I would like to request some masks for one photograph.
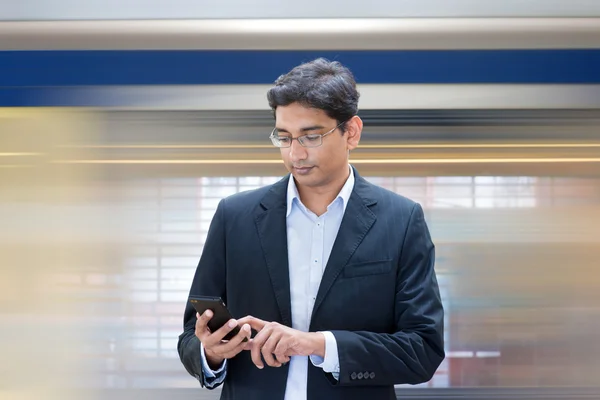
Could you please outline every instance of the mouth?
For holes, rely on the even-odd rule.
[[[303,175],[308,173],[314,168],[313,166],[309,167],[304,166],[300,167],[295,167],[294,165],[293,170],[299,174]]]

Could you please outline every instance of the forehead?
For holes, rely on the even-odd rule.
[[[304,126],[319,124],[327,125],[334,120],[327,115],[323,110],[314,108],[306,107],[297,103],[293,103],[287,106],[278,106],[275,112],[276,125],[280,128],[300,128]]]

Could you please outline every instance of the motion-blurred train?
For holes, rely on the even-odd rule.
[[[144,211],[151,203],[150,225],[162,227],[161,212],[178,214],[171,227],[189,222],[189,214],[199,220],[190,230],[207,223],[196,209],[229,191],[241,191],[253,182],[286,173],[268,138],[274,123],[265,94],[278,76],[301,62],[320,57],[341,61],[355,73],[361,95],[359,116],[366,122],[360,147],[351,156],[351,161],[364,176],[424,204],[438,250],[438,265],[447,311],[447,360],[428,388],[461,388],[463,396],[477,398],[535,398],[542,387],[545,398],[593,398],[598,384],[600,351],[597,342],[600,317],[599,276],[600,222],[600,18],[426,18],[418,19],[293,19],[98,21],[0,21],[0,118],[1,151],[14,156],[0,158],[0,167],[25,163],[31,154],[49,153],[52,165],[100,168],[99,179],[127,181],[125,187],[141,185],[144,195],[130,201]],[[89,117],[69,125],[41,115],[38,131],[27,131],[31,125],[7,122],[19,106]],[[156,254],[167,254],[184,233],[157,230]],[[115,374],[132,374],[146,384],[153,379],[145,364],[138,370],[121,367],[138,356],[132,351]],[[171,367],[169,385],[178,386],[181,376],[171,358],[158,359]],[[54,132],[65,127],[71,130],[40,142],[34,138],[45,129]],[[430,398],[453,397],[456,391],[431,391]],[[467,391],[469,387],[500,389],[504,392]],[[170,268],[158,262],[159,276],[166,276]],[[179,303],[166,318],[178,318]],[[402,392],[403,398],[412,398],[414,392]],[[22,150],[33,142],[36,151]]]
[[[436,160],[459,159],[445,163],[444,170],[450,173],[466,172],[461,159],[474,158],[468,167],[470,172],[505,173],[538,171],[542,164],[547,173],[595,173],[597,148],[580,145],[595,140],[600,102],[600,18],[482,18],[360,19],[299,19],[82,21],[0,21],[0,106],[49,106],[90,107],[123,111],[128,109],[162,111],[159,121],[170,126],[183,123],[179,113],[168,114],[164,111],[193,111],[194,118],[208,119],[207,124],[236,125],[236,129],[204,135],[201,139],[210,145],[222,141],[268,146],[264,135],[272,124],[264,93],[277,77],[299,63],[321,56],[343,62],[354,71],[361,93],[360,109],[368,130],[362,150],[355,157],[373,174],[391,169],[403,175],[401,165],[408,162],[410,174],[440,169]],[[524,161],[515,170],[513,162],[486,163],[496,156]],[[546,159],[536,163],[529,146],[538,143],[535,151]],[[248,157],[262,159],[264,155],[255,147]],[[152,143],[160,140],[148,133],[143,139]],[[266,166],[252,163],[250,169],[265,170]],[[459,153],[455,147],[427,147],[463,144]],[[498,128],[480,129],[492,125],[502,125]],[[477,147],[483,143],[501,146]]]

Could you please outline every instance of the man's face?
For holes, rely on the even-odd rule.
[[[330,183],[347,177],[348,171],[348,152],[357,146],[360,134],[356,121],[352,120],[347,124],[349,129],[342,135],[339,128],[322,138],[322,146],[309,148],[301,146],[297,140],[293,140],[290,147],[280,149],[283,160],[288,171],[292,173],[298,185],[314,188],[326,188]],[[303,106],[298,103],[293,103],[287,106],[277,106],[275,114],[277,127],[279,131],[279,136],[289,136],[295,138],[309,134],[323,134],[336,127],[339,123],[330,117],[322,110]]]

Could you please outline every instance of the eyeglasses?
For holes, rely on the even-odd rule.
[[[293,140],[297,140],[300,145],[307,148],[312,148],[321,146],[323,142],[323,138],[328,135],[332,133],[343,124],[348,121],[343,121],[332,129],[324,133],[320,134],[309,134],[300,136],[296,138],[289,136],[280,135],[277,128],[274,128],[270,136],[269,137],[275,147],[282,148],[287,148],[291,146]]]

